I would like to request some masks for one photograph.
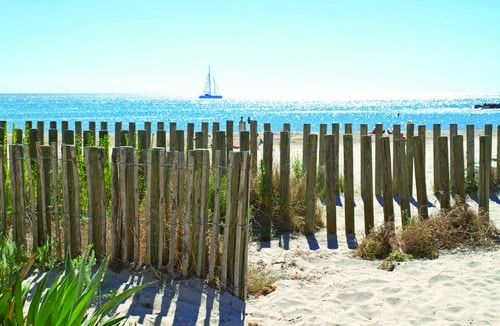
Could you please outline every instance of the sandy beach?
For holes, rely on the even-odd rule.
[[[314,238],[292,235],[273,240],[268,247],[256,242],[250,243],[249,254],[250,268],[256,268],[277,278],[276,290],[268,295],[249,299],[245,303],[225,293],[214,290],[198,279],[178,280],[167,279],[160,283],[151,271],[132,274],[125,272],[109,274],[104,289],[124,288],[132,284],[152,281],[154,285],[121,305],[117,311],[130,315],[129,322],[147,325],[173,323],[191,325],[217,324],[222,325],[362,325],[366,324],[383,325],[419,325],[424,324],[447,325],[492,325],[500,322],[500,313],[497,306],[500,299],[500,252],[497,247],[493,250],[457,250],[442,253],[436,260],[414,260],[397,264],[395,270],[391,272],[379,269],[380,261],[366,261],[353,257],[345,236],[344,217],[341,194],[337,208],[338,248],[333,238],[327,239],[325,228],[318,231]],[[354,135],[355,168],[355,216],[356,236],[358,243],[363,237],[363,203],[360,197],[359,184],[359,143],[359,135]],[[439,203],[432,193],[432,136],[429,132],[426,137],[426,152],[428,156],[426,167],[429,200],[432,205],[429,209],[430,215],[439,208]],[[492,223],[500,228],[500,206],[497,193],[490,197],[490,218]],[[300,133],[292,136],[291,157],[301,157],[302,143]],[[383,208],[375,201],[375,224],[380,225],[383,220]],[[275,163],[279,160],[279,138],[275,137]],[[401,226],[399,207],[395,202],[396,225]],[[469,198],[467,202],[473,210],[477,210],[477,203],[474,198]],[[412,214],[416,214],[416,208],[412,204]],[[318,204],[324,212],[324,207],[318,199]],[[496,136],[492,146],[496,149]],[[476,158],[479,149],[476,141]]]

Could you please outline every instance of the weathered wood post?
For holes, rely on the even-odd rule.
[[[455,185],[455,193],[459,198],[459,199],[463,204],[465,201],[465,193],[464,166],[464,160],[463,139],[463,135],[455,135],[452,139],[452,144],[453,160],[454,160],[451,164],[452,172]]]
[[[441,209],[449,209],[450,207],[449,175],[448,152],[448,138],[444,136],[440,136],[438,139],[438,151],[439,173],[439,197]]]
[[[56,234],[56,253],[58,258],[62,258],[62,240],[60,223],[59,208],[59,183],[58,154],[58,149],[57,142],[53,142],[50,144],[51,160],[50,158],[51,170],[51,178],[50,183],[52,195],[52,215],[55,222]]]
[[[121,145],[121,136],[122,126],[122,122],[116,121],[114,125],[114,147],[120,147]]]
[[[104,181],[104,164],[105,160],[103,148],[95,147],[85,147],[85,158],[87,175],[89,212],[88,235],[89,243],[92,244],[97,258],[102,260],[106,255],[106,217]]]
[[[382,187],[384,203],[383,207],[384,213],[384,222],[394,224],[394,214],[393,193],[393,189],[391,167],[391,162],[390,139],[387,137],[382,137],[380,141],[381,141],[382,175]]]
[[[402,138],[399,138],[394,141],[394,158],[398,157],[400,159],[395,160],[397,166],[399,170],[399,179],[400,184],[398,196],[399,196],[401,213],[402,223],[403,226],[407,225],[410,220],[411,216],[409,198],[408,174],[405,144]]]
[[[290,161],[290,133],[286,131],[282,131],[280,134],[280,200],[280,213],[281,217],[287,221],[287,225],[289,225],[290,215]],[[294,231],[289,229],[288,231]]]
[[[450,189],[452,197],[456,194],[456,192],[455,187],[456,189],[453,170],[454,157],[453,144],[453,137],[457,135],[458,133],[458,125],[455,123],[451,123],[450,125],[449,150],[449,173]]]
[[[187,123],[187,134],[186,136],[187,140],[186,142],[188,151],[194,149],[194,123]]]
[[[467,173],[467,184],[475,184],[475,169],[474,167],[475,157],[474,141],[475,143],[474,128],[476,127],[472,124],[466,126],[466,151],[467,169],[466,167]]]
[[[136,138],[137,137],[136,126],[135,122],[129,122],[128,137],[128,146],[135,148],[137,147],[137,143]],[[93,133],[95,140],[95,129]]]
[[[361,137],[367,135],[368,133],[368,125],[366,124],[360,124],[360,135]]]
[[[7,207],[8,207],[6,191],[6,182],[7,184],[6,175],[6,169],[5,162],[7,158],[5,154],[4,145],[4,138],[5,136],[3,128],[0,128],[1,137],[0,138],[0,236],[5,236],[7,232]]]
[[[176,122],[170,122],[169,125],[169,150],[172,151],[176,151],[178,148],[178,141],[176,132],[177,128]]]
[[[212,150],[212,165],[214,164],[215,156],[215,152],[218,148],[217,140],[217,134],[219,131],[219,122],[213,122],[212,125],[212,142],[211,146]],[[225,149],[224,150],[225,152]]]
[[[345,123],[344,126],[344,134],[352,134],[352,123]]]
[[[406,150],[406,160],[407,164],[406,164],[408,191],[407,189],[408,196],[412,196],[413,192],[413,153],[414,145],[413,147],[414,133],[414,124],[412,123],[407,123],[406,132],[406,139],[407,143]]]
[[[433,124],[433,189],[435,194],[438,194],[441,189],[440,190],[439,163],[439,147],[438,140],[441,135],[441,128],[440,124]]]
[[[327,133],[327,124],[320,124],[319,139],[319,158],[320,174],[322,170],[323,169],[320,168],[325,166],[326,149],[325,142],[325,137]]]
[[[383,131],[383,125],[379,123],[375,124],[375,196],[382,196],[382,173],[383,175],[382,168],[382,155],[380,138],[382,137]]]
[[[424,158],[425,156],[425,144],[421,136],[415,136],[413,141],[414,149],[413,153],[414,153],[415,179],[418,207],[419,216],[423,218],[428,218],[427,197],[426,187],[425,164]]]
[[[203,134],[203,140],[204,140],[202,148],[208,148],[208,138],[209,132],[208,134],[209,129],[209,125],[208,122],[202,122],[201,129],[201,130]]]
[[[146,137],[147,149],[151,148],[152,134],[152,125],[151,121],[145,121],[144,124],[144,130],[146,130]]]
[[[262,189],[263,193],[261,194],[266,216],[263,223],[263,227],[261,236],[261,240],[266,241],[270,241],[272,236],[271,231],[271,223],[270,216],[272,208],[273,188],[272,182],[273,178],[273,133],[270,131],[265,131],[264,134],[263,161],[263,170],[262,183],[263,181]]]
[[[426,144],[426,126],[424,125],[419,125],[418,128],[418,136],[422,137],[421,138],[424,149],[423,156],[424,161],[425,163],[426,155],[426,150],[425,152]],[[425,165],[424,166],[425,168]]]
[[[25,203],[24,180],[24,172],[23,165],[24,153],[22,144],[9,145],[9,153],[10,173],[12,208],[12,215],[13,237],[14,242],[19,246],[24,246],[26,249],[26,212]]]
[[[163,244],[160,236],[161,222],[163,218],[160,214],[160,206],[164,204],[160,199],[162,190],[160,186],[160,170],[166,168],[160,166],[160,157],[161,155],[165,156],[165,149],[163,148],[156,147],[149,150],[147,154],[147,161],[149,165],[147,176],[147,187],[146,210],[146,237],[147,241],[145,263],[157,266],[159,265],[160,257],[160,249]]]
[[[229,154],[228,153],[232,151],[233,151],[234,135],[234,129],[233,131],[234,124],[232,120],[227,120],[226,123],[226,161],[227,159]]]
[[[339,127],[340,129],[339,123],[333,123],[332,126],[332,135],[336,137],[333,138],[334,144],[334,153],[333,151],[334,160],[333,165],[334,173],[336,177],[336,192],[340,194],[340,185],[339,181],[341,176],[340,173],[339,163],[340,151],[339,147],[340,145],[340,132]]]
[[[316,200],[316,188],[317,166],[317,158],[318,136],[315,134],[309,134],[307,138],[306,145],[307,145],[306,152],[306,187],[305,202],[306,206],[305,229],[305,235],[313,235],[315,231],[315,222]]]
[[[353,138],[352,134],[345,134],[343,137],[344,163],[344,196],[345,218],[345,224],[346,234],[349,235],[355,234],[355,230],[354,209],[355,205],[354,200],[354,182],[353,159]]]
[[[208,199],[209,185],[210,163],[210,156],[209,151],[205,149],[206,150],[197,150],[197,156],[201,172],[200,179],[200,185],[199,189],[200,191],[198,209],[198,218],[194,221],[198,226],[197,234],[194,235],[198,237],[196,240],[198,245],[197,249],[196,275],[203,278],[206,274],[206,265],[207,249],[206,236],[208,228]]]
[[[196,132],[195,135],[195,148],[198,149],[207,148],[203,146],[206,144],[205,143],[204,134],[205,136],[204,132]]]
[[[247,131],[240,131],[239,135],[240,151],[249,151],[250,149],[250,133]]]
[[[44,132],[44,121],[37,121],[37,130],[38,134],[37,139],[38,137],[38,142],[42,145],[44,145],[44,139],[45,141]]]
[[[214,168],[215,172],[214,202],[213,220],[212,225],[211,235],[210,242],[209,259],[209,263],[208,278],[209,282],[213,282],[215,279],[215,268],[217,259],[219,255],[219,242],[220,228],[221,206],[221,180],[222,176],[220,163],[221,155],[220,151],[216,151],[215,155],[216,155]],[[232,154],[230,152],[229,165],[231,169],[232,158]]]
[[[491,164],[491,136],[486,135],[484,136],[480,136],[479,167],[479,187],[478,191],[479,195],[479,214],[486,219],[489,220],[489,206],[490,186]]]
[[[361,194],[364,205],[364,215],[365,235],[368,235],[374,227],[374,216],[373,193],[373,184],[372,151],[372,140],[370,135],[363,135],[361,138]]]
[[[122,219],[122,262],[132,262],[136,257],[136,245],[138,245],[137,239],[140,239],[139,228],[137,221],[138,215],[137,209],[136,182],[137,176],[135,166],[135,156],[134,149],[129,146],[121,146],[119,153],[119,167],[118,171],[120,198],[120,207]]]
[[[80,192],[78,171],[77,162],[76,149],[74,145],[68,145],[62,144],[62,158],[63,162],[62,167],[62,175],[64,211],[64,230],[65,250],[70,253],[71,257],[78,257],[81,253],[81,242],[80,219]]]
[[[51,165],[51,149],[49,145],[42,145],[37,142],[36,149],[39,172],[37,177],[38,191],[38,224],[39,236],[38,238],[39,242],[42,246],[48,242],[49,244],[49,250],[52,250],[52,229],[50,221],[51,194],[50,187],[50,180],[52,172]]]
[[[258,165],[258,147],[257,142],[258,144],[257,138],[258,140],[257,125],[257,121],[253,120],[251,120],[250,125],[250,141],[251,163],[251,170],[253,179],[256,175],[257,177]]]
[[[335,157],[335,145],[338,141],[337,136],[333,135],[325,135],[325,149],[326,153],[325,162],[325,184],[327,200],[326,207],[326,212],[327,234],[337,234],[336,207],[337,178],[337,172],[334,167]]]
[[[308,147],[307,143],[308,139],[308,136],[311,132],[311,125],[309,124],[304,124],[303,127],[303,139],[302,143],[303,147],[302,156],[303,154],[302,161],[302,166],[304,171],[307,171],[307,156],[309,155],[308,151]]]
[[[164,130],[157,130],[156,139],[156,147],[161,147],[166,148],[166,131]]]

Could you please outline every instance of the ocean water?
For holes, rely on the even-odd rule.
[[[25,120],[37,121],[44,120],[48,129],[48,121],[56,121],[69,120],[72,127],[74,121],[83,121],[86,128],[88,121],[109,121],[109,130],[113,130],[113,121],[121,121],[125,123],[132,121],[138,123],[138,129],[142,128],[142,122],[151,121],[154,130],[158,121],[165,121],[167,129],[169,120],[177,122],[178,129],[184,128],[188,122],[194,122],[198,130],[202,121],[220,121],[222,131],[225,127],[224,120],[235,120],[235,127],[242,116],[245,121],[249,117],[258,121],[261,130],[264,122],[270,122],[273,130],[281,130],[283,123],[291,123],[292,131],[301,131],[303,123],[310,123],[313,131],[318,131],[320,123],[353,123],[353,128],[356,132],[362,123],[369,124],[370,129],[378,122],[389,128],[396,123],[402,124],[403,131],[407,122],[412,121],[415,125],[424,124],[431,129],[433,123],[441,123],[443,131],[449,129],[449,123],[458,123],[460,129],[465,129],[466,124],[474,124],[478,130],[482,130],[484,125],[490,123],[495,125],[500,123],[500,110],[473,110],[473,105],[488,102],[500,102],[500,98],[457,98],[422,100],[359,100],[328,102],[298,102],[223,100],[173,99],[161,97],[134,95],[66,94],[0,94],[0,120],[7,120],[10,129],[14,123],[22,129]]]

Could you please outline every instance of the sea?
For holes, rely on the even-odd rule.
[[[142,128],[142,123],[150,120],[155,131],[157,121],[164,121],[167,129],[168,122],[175,121],[178,129],[184,128],[188,122],[194,122],[198,130],[203,122],[219,121],[221,130],[225,129],[225,120],[233,120],[236,126],[238,121],[257,120],[259,130],[263,129],[263,123],[270,123],[273,131],[281,131],[283,123],[291,123],[291,131],[301,131],[304,123],[310,123],[312,131],[317,131],[322,123],[352,123],[354,131],[359,131],[359,124],[368,124],[371,130],[376,123],[383,123],[384,127],[390,129],[393,124],[401,124],[403,131],[407,122],[412,122],[416,125],[425,125],[430,129],[434,123],[440,123],[443,130],[448,130],[450,123],[458,123],[459,129],[464,130],[467,124],[474,124],[477,130],[482,130],[485,124],[492,124],[496,125],[500,123],[500,109],[483,110],[473,109],[474,104],[493,103],[500,103],[500,97],[475,98],[477,97],[426,99],[349,100],[328,102],[312,101],[282,101],[238,100],[224,99],[220,100],[174,99],[162,96],[117,94],[0,94],[0,120],[6,120],[9,129],[15,126],[23,129],[25,120],[36,121],[46,121],[45,127],[48,128],[48,122],[67,120],[71,126],[74,121],[82,121],[85,128],[87,121],[108,121],[108,130],[113,131],[114,121],[136,122],[138,130]]]

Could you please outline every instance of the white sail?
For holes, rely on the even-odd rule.
[[[213,94],[217,94],[215,95],[219,94],[219,90],[215,81],[215,79],[213,79],[213,86],[214,84]]]
[[[205,94],[211,94],[211,81],[210,70],[209,73],[208,73],[205,86],[204,91]]]

